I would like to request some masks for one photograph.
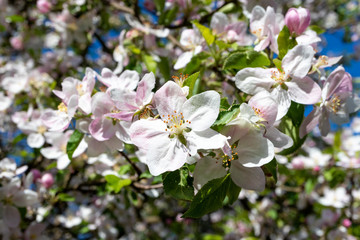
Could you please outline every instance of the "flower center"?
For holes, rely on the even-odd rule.
[[[165,131],[169,132],[171,138],[172,137],[178,136],[182,135],[183,131],[186,130],[191,130],[187,127],[191,124],[191,121],[185,120],[182,112],[178,113],[176,112],[178,111],[174,111],[174,114],[166,116],[164,115],[162,115],[163,120],[164,118],[163,122],[167,124],[167,129],[166,127]]]
[[[276,83],[280,85],[284,84],[286,80],[285,73],[283,72],[278,71],[280,70],[272,70],[271,73],[271,77],[274,81],[275,80]]]
[[[263,114],[259,108],[253,107],[251,108],[253,109],[255,114],[259,117],[262,118],[264,114]]]
[[[258,39],[260,41],[265,37],[263,36],[262,35],[262,28],[259,28],[257,29],[253,31],[252,30],[252,34],[254,34]]]
[[[62,102],[62,103],[59,104],[58,107],[59,112],[62,112],[67,113],[68,109],[66,105]]]
[[[336,95],[334,95],[330,100],[325,103],[326,107],[335,113],[337,113],[338,112],[340,108],[341,102],[340,98]]]
[[[76,88],[79,95],[81,96],[85,94],[85,91],[83,89],[83,84],[77,84]]]
[[[231,161],[239,159],[238,158],[238,153],[233,151],[232,149],[233,149],[237,146],[233,145],[227,147],[226,150],[223,155],[221,155],[218,157],[216,157],[217,160],[222,162],[223,167],[225,168],[229,168],[231,165]]]
[[[42,134],[46,132],[47,128],[44,126],[42,125],[37,128],[38,133]]]
[[[176,76],[172,76],[173,80],[181,87],[183,87],[183,85],[184,81],[188,78],[188,74],[184,74],[180,73],[180,77]]]

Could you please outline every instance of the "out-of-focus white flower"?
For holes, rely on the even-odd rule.
[[[324,188],[324,196],[319,198],[318,201],[321,204],[325,206],[331,206],[337,208],[342,208],[348,205],[350,200],[350,196],[347,193],[345,188],[343,187],[339,187],[335,189]]]

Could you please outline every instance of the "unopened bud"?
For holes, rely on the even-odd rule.
[[[300,7],[298,8],[290,8],[286,14],[285,17],[285,23],[287,26],[291,34],[295,33],[297,35],[301,35],[306,29],[310,24],[310,19],[311,21],[309,10]]]
[[[47,173],[43,175],[41,179],[41,182],[45,188],[49,188],[53,185],[54,181],[54,180],[53,176],[49,173]]]
[[[51,2],[50,2],[46,0],[38,0],[37,2],[37,6],[38,10],[42,13],[48,13],[50,10],[52,6]]]
[[[35,182],[39,179],[41,178],[41,172],[37,169],[32,169],[31,172],[33,176],[33,181]]]

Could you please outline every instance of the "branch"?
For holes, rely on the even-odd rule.
[[[134,169],[138,176],[139,176],[143,173],[142,172],[135,163],[131,161],[127,155],[123,152],[120,152],[121,155],[125,158],[128,163],[130,163],[130,164]]]

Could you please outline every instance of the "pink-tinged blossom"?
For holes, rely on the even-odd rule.
[[[46,0],[37,0],[37,3],[36,3],[38,10],[42,13],[48,13],[51,9],[52,5],[50,1]]]
[[[247,34],[247,24],[244,22],[239,21],[232,23],[230,23],[227,15],[221,12],[216,12],[212,17],[210,25],[210,27],[217,36],[227,42],[237,42],[237,44],[241,46],[246,45],[251,45],[253,41]]]
[[[128,124],[122,121],[118,122],[114,119],[112,119],[114,113],[118,113],[120,111],[116,107],[115,103],[113,102],[108,94],[103,92],[98,92],[93,96],[92,107],[92,120],[89,126],[89,131],[92,136],[98,141],[106,141],[116,136],[122,141],[126,141],[126,137],[128,136],[127,132]]]
[[[97,75],[97,77],[101,83],[102,83],[108,88],[107,92],[109,92],[114,88],[120,89],[124,91],[134,91],[137,86],[140,79],[139,74],[135,71],[130,70],[126,70],[119,75],[121,76],[118,76],[113,72],[109,69],[105,68],[101,70],[101,75]]]
[[[155,77],[153,73],[149,73],[145,75],[139,83],[136,92],[132,91],[127,91],[126,93],[123,89],[115,88],[110,91],[111,99],[115,102],[116,108],[121,112],[108,115],[114,118],[131,122],[135,115],[139,115],[146,114],[147,109],[153,98],[154,92],[153,94],[152,90],[155,86]]]
[[[179,57],[174,66],[174,69],[177,70],[183,68],[191,61],[192,57],[200,53],[203,49],[204,40],[200,33],[196,28],[194,25],[194,29],[185,29],[182,33],[181,32],[180,43],[187,51],[183,52]]]
[[[294,33],[297,35],[301,35],[306,29],[310,24],[311,19],[310,12],[309,10],[301,7],[297,8],[290,8],[287,12],[285,16],[285,23],[289,29],[290,33]]]
[[[244,92],[253,95],[254,95],[262,91],[268,91],[278,105],[278,109],[277,120],[281,119],[287,112],[290,106],[292,101],[302,104],[313,104],[319,102],[321,95],[321,88],[310,78],[306,76],[311,66],[312,60],[315,53],[311,46],[299,45],[289,51],[284,57],[282,61],[282,66],[283,72],[275,68],[268,69],[258,68],[246,68],[238,72],[235,77],[235,83],[238,88]]]
[[[340,161],[336,162],[336,165],[344,168],[348,168],[355,169],[360,168],[360,158],[355,156],[349,156],[345,153],[343,152],[341,152],[337,154],[337,156],[339,160]]]
[[[194,184],[196,188],[200,188],[210,180],[224,176],[230,171],[233,182],[242,188],[259,191],[265,190],[265,176],[261,168],[261,166],[271,161],[274,157],[274,146],[269,140],[263,137],[263,132],[254,125],[254,119],[258,118],[256,115],[250,116],[243,112],[243,116],[239,114],[236,118],[226,125],[222,132],[225,136],[229,136],[230,138],[229,142],[231,146],[227,144],[220,150],[214,150],[215,157],[207,156],[199,160],[194,171]],[[246,111],[244,104],[240,111]]]
[[[10,43],[12,47],[16,50],[22,50],[24,48],[23,41],[23,37],[19,35],[20,36],[15,36],[10,38]]]
[[[49,159],[56,159],[57,161],[57,168],[61,170],[66,168],[70,163],[70,159],[68,157],[66,150],[67,143],[70,137],[73,132],[72,130],[69,130],[64,133],[56,132],[49,132],[45,134],[46,136],[46,142],[50,144],[52,146],[41,148],[40,152],[43,156]],[[73,155],[74,158],[80,155],[86,150],[87,146],[86,142],[83,139],[75,151]]]
[[[151,173],[156,176],[167,171],[172,171],[180,168],[186,162],[189,155],[192,156],[196,155],[198,149],[215,149],[223,147],[226,141],[226,137],[209,128],[215,121],[219,113],[220,99],[219,94],[213,91],[207,91],[186,99],[180,86],[170,80],[162,86],[155,94],[155,103],[161,119],[142,119],[133,123],[130,129],[130,135],[133,143],[141,149],[146,151],[146,162]]]
[[[273,143],[275,147],[280,148],[288,148],[293,145],[293,141],[290,137],[283,133],[273,126],[276,120],[277,115],[278,111],[278,105],[268,92],[264,91],[255,95],[249,100],[248,105],[243,103],[240,107],[240,115],[244,116],[246,115],[254,125],[264,129],[264,136],[268,139]]]
[[[71,77],[66,78],[62,83],[62,91],[54,90],[53,89],[53,93],[57,96],[67,105],[73,96],[78,96],[78,106],[85,114],[89,114],[91,111],[91,96],[95,83],[95,72],[91,69],[87,68],[86,73],[82,81]]]
[[[328,77],[323,85],[321,97],[321,101],[319,105],[315,105],[313,111],[305,118],[300,127],[300,137],[303,137],[319,124],[320,131],[322,136],[326,136],[330,130],[330,120],[338,124],[343,124],[349,121],[349,114],[358,110],[360,106],[360,100],[353,95],[352,90],[352,78],[350,74],[346,72],[342,66],[338,66]]]
[[[270,46],[270,48],[273,52],[278,53],[277,37],[284,25],[284,17],[280,14],[276,14],[273,8],[269,6],[267,7],[266,11],[260,6],[255,6],[252,11],[250,21],[250,29],[251,33],[257,37],[254,50],[261,51]]]
[[[73,117],[74,116],[77,109],[79,100],[77,95],[73,95],[69,100],[67,105],[63,102],[58,105],[58,110],[54,110],[50,109],[45,110],[41,117],[42,120],[45,126],[49,128],[49,131],[63,131],[68,128]]]

